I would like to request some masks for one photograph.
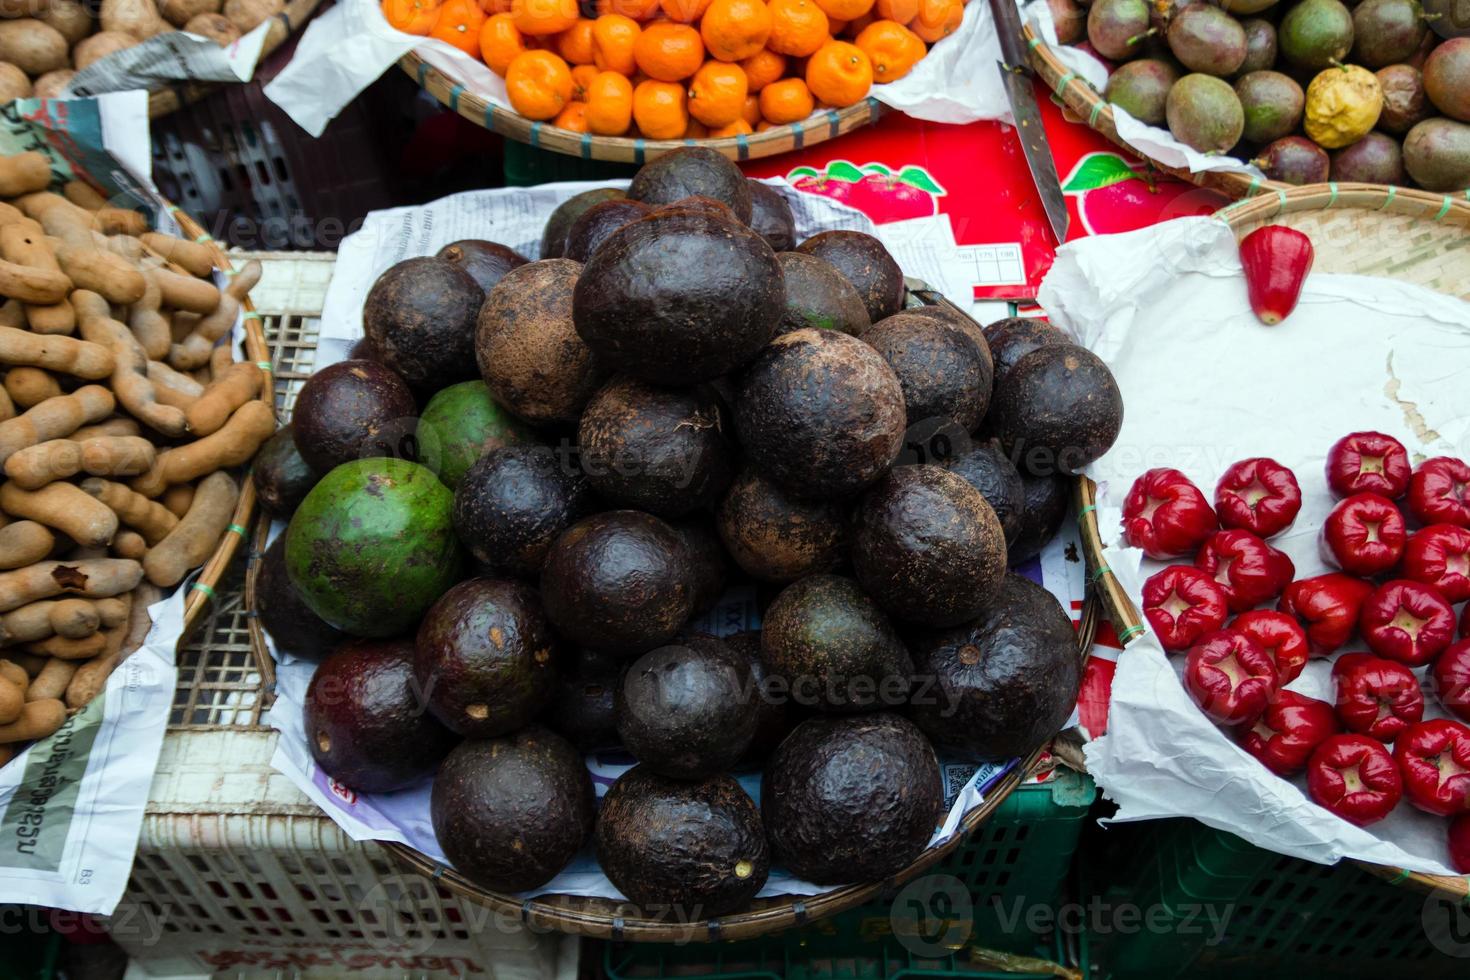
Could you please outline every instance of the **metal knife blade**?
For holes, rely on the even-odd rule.
[[[1050,224],[1059,244],[1065,241],[1069,223],[1065,199],[1048,143],[1025,54],[1025,47],[1019,13],[1014,0],[989,0],[1004,60],[998,66],[1027,162]]]

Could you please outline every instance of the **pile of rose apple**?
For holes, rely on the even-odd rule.
[[[1454,867],[1470,874],[1470,726],[1470,638],[1470,467],[1462,460],[1437,456],[1412,467],[1405,446],[1381,432],[1356,432],[1341,439],[1328,451],[1325,482],[1338,501],[1320,531],[1321,557],[1337,571],[1298,580],[1291,558],[1268,542],[1294,524],[1303,499],[1292,470],[1269,458],[1246,459],[1227,468],[1215,490],[1214,505],[1177,469],[1153,469],[1136,479],[1124,504],[1124,538],[1156,560],[1182,560],[1150,577],[1143,587],[1144,614],[1167,652],[1185,654],[1184,686],[1206,716],[1230,730],[1246,751],[1279,776],[1304,773],[1312,800],[1359,827],[1381,820],[1404,799],[1423,811],[1452,818],[1447,834]],[[1311,657],[1332,657],[1333,704],[1286,689]],[[1458,720],[1424,718],[1426,691]],[[1454,606],[1462,603],[1458,635]]]

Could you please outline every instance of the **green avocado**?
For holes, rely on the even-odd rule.
[[[398,635],[414,627],[424,612],[459,578],[464,559],[451,521],[453,495],[426,467],[395,458],[367,458],[339,465],[322,478],[299,506],[286,532],[287,575],[310,609],[331,625],[356,636],[383,637]]]
[[[439,479],[452,490],[457,489],[471,465],[486,451],[508,445],[525,443],[531,440],[531,432],[495,401],[482,380],[462,382],[443,389],[432,397],[420,415],[418,433],[421,460],[437,460]]]

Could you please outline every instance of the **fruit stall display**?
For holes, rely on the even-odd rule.
[[[1035,44],[1032,61],[1075,113],[1117,141],[1115,109],[1148,126],[1166,128],[1173,139],[1205,155],[1225,155],[1255,164],[1270,180],[1299,185],[1331,181],[1399,185],[1452,193],[1470,186],[1470,30],[1451,1],[1367,0],[1347,5],[1339,0],[1232,0],[1223,3],[1129,0],[1064,1],[1052,6],[1060,42],[1075,44],[1102,61],[1111,73],[1101,94],[1079,80],[1046,45]],[[1194,176],[1241,195],[1255,189],[1248,174],[1219,172]]]
[[[605,879],[647,916],[674,907],[700,921],[745,911],[775,868],[818,889],[897,877],[920,861],[945,815],[938,758],[984,765],[1031,759],[1068,719],[1081,673],[1077,631],[1056,597],[1007,567],[1034,557],[1066,517],[1075,472],[1110,448],[1124,411],[1113,377],[1092,353],[1022,318],[980,327],[951,307],[905,308],[904,275],[879,240],[857,231],[827,231],[799,241],[786,199],[708,148],[683,148],[645,166],[626,189],[600,188],[572,196],[549,217],[536,261],[492,241],[464,240],[387,267],[362,302],[362,338],[348,359],[318,370],[300,390],[291,426],[266,447],[254,470],[263,509],[287,525],[268,548],[253,580],[254,607],[279,650],[320,661],[303,696],[303,730],[311,758],[346,793],[391,794],[431,784],[424,815],[458,879],[484,897],[541,891],[590,844]],[[597,804],[584,753],[619,746],[632,762]],[[746,590],[735,633],[696,627],[732,584]],[[620,903],[606,902],[570,924],[641,922]],[[731,774],[760,772],[759,806]],[[913,440],[935,459],[894,465]],[[772,913],[756,924],[766,930],[791,920]]]
[[[266,350],[258,329],[246,331],[251,362],[234,362],[231,344],[218,342],[234,329],[260,268],[249,264],[221,289],[212,273],[229,267],[213,244],[190,240],[202,230],[180,215],[188,239],[150,230],[142,214],[112,206],[90,185],[75,180],[53,192],[50,159],[38,152],[0,158],[0,266],[0,361],[6,368],[0,398],[0,455],[7,480],[0,487],[0,611],[0,763],[7,762],[28,743],[52,734],[101,692],[111,672],[142,642],[151,625],[148,606],[202,565],[209,564],[185,608],[185,629],[196,619],[239,541],[229,530],[249,521],[255,495],[231,470],[246,463],[276,428],[266,375],[255,362]]]

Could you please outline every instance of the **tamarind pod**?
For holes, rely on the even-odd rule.
[[[26,702],[17,720],[5,725],[0,725],[0,743],[14,743],[30,741],[46,737],[58,730],[66,720],[66,708],[62,701],[53,699]]]
[[[99,231],[111,235],[139,236],[148,230],[147,218],[141,213],[128,209],[108,206],[104,206],[95,211],[96,222],[95,226]]]
[[[51,182],[51,167],[49,157],[33,150],[20,153],[9,155],[0,166],[0,197],[11,198],[45,190]]]
[[[193,499],[195,488],[192,483],[180,483],[168,487],[158,501],[173,515],[180,518],[188,511]]]
[[[97,478],[89,478],[81,482],[80,489],[109,507],[118,517],[122,523],[139,532],[150,547],[162,540],[178,523],[179,517],[161,504],[135,492],[123,484]]]
[[[259,393],[263,378],[260,368],[249,362],[236,362],[215,380],[186,411],[186,417],[190,430],[200,436],[208,435],[218,430],[238,408],[255,397]]]
[[[102,193],[83,181],[79,180],[74,180],[64,183],[62,190],[63,196],[73,204],[90,211],[96,211],[103,207],[107,206],[107,200]]]
[[[0,659],[0,677],[25,690],[29,686],[31,676],[22,666],[10,659]]]
[[[189,444],[164,450],[149,471],[131,482],[131,488],[147,497],[157,497],[169,484],[189,482],[216,470],[245,463],[275,431],[274,410],[262,401],[252,400],[239,407],[220,429]]]
[[[52,657],[34,680],[26,693],[26,701],[64,699],[65,693],[79,665],[79,661]]]
[[[82,337],[101,346],[109,346],[114,358],[112,387],[117,399],[128,412],[157,431],[169,437],[180,437],[188,430],[182,410],[159,402],[154,387],[147,374],[148,355],[129,329],[112,317],[105,299],[92,291],[79,289],[73,294],[72,301],[77,311]]]
[[[125,621],[108,630],[106,649],[102,655],[80,666],[67,690],[65,698],[67,707],[73,710],[80,709],[102,692],[108,678],[118,665],[143,644],[152,625],[148,609],[161,593],[150,585],[145,584],[122,598],[128,607]]]
[[[173,348],[169,360],[172,365],[182,370],[191,370],[206,364],[216,343],[232,329],[239,314],[241,305],[249,290],[258,283],[261,275],[261,265],[253,259],[238,270],[224,291],[217,307],[195,324],[193,331]]]
[[[90,598],[114,596],[130,591],[141,581],[143,573],[140,563],[125,559],[95,558],[76,561],[42,561],[22,569],[0,573],[0,612],[8,612],[38,600],[66,594]]]
[[[69,374],[89,380],[97,380],[113,374],[115,363],[114,354],[103,345],[62,335],[41,335],[15,328],[0,327],[0,363],[44,368]]]
[[[143,561],[145,574],[150,582],[162,588],[172,587],[182,580],[189,570],[202,564],[206,561],[229,524],[239,497],[239,487],[228,473],[221,470],[210,474],[200,482],[189,510],[167,537],[150,549]]]
[[[28,218],[21,222],[0,226],[0,254],[5,260],[20,266],[33,268],[55,275],[62,275],[60,267],[40,226]],[[75,314],[68,300],[63,297],[53,302],[44,304],[30,303],[25,308],[26,318],[31,331],[43,334],[69,334],[75,327]]]
[[[96,292],[112,303],[127,305],[137,302],[144,294],[146,287],[142,273],[127,259],[98,246],[89,239],[83,240],[76,238],[54,240],[53,249],[60,267],[75,288]],[[0,288],[0,293],[11,295]],[[55,300],[39,300],[46,303]]]
[[[82,660],[97,656],[105,650],[106,638],[101,632],[76,639],[55,635],[25,645],[24,649],[32,654],[68,660]]]
[[[118,528],[118,518],[112,510],[71,483],[51,483],[37,490],[26,490],[11,482],[0,484],[0,506],[10,515],[34,520],[64,533],[82,546],[104,546],[110,543]]]
[[[69,435],[88,423],[99,421],[112,412],[116,404],[112,391],[99,385],[87,385],[69,394],[50,399],[13,418],[0,422],[0,464],[18,450],[37,443]]]
[[[84,441],[57,439],[25,448],[12,455],[4,465],[5,472],[15,484],[26,490],[36,490],[54,481],[67,479],[81,472],[104,477],[136,475],[148,471],[156,457],[155,447],[150,440],[136,436],[102,436]]]
[[[8,680],[0,679],[0,724],[8,725],[20,718],[29,688],[22,688]]]
[[[167,357],[173,341],[169,319],[160,312],[162,295],[157,282],[150,269],[144,273],[145,291],[142,297],[130,307],[127,324],[151,361]]]
[[[63,394],[61,387],[50,373],[41,368],[25,365],[11,367],[4,378],[4,389],[15,405],[19,405],[23,409],[28,409],[49,399]]]
[[[188,410],[204,392],[206,387],[187,374],[176,370],[163,362],[149,360],[147,369],[149,380],[153,382],[155,393],[160,402],[177,407],[186,413],[186,424]]]
[[[195,277],[208,278],[214,271],[214,252],[208,245],[191,241],[156,231],[148,231],[139,235],[142,243],[153,252],[164,259],[177,264]]]
[[[152,273],[159,286],[164,306],[208,315],[219,305],[221,295],[219,289],[211,281],[177,273],[165,268],[155,268]]]
[[[11,523],[0,529],[0,570],[8,570],[28,565],[46,558],[52,551],[55,545],[55,538],[43,524],[34,521],[22,520]]]

